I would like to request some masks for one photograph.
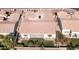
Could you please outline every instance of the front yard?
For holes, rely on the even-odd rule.
[[[54,47],[55,43],[53,40],[45,40],[42,38],[31,38],[28,40],[24,40],[23,42],[19,43],[16,42],[16,46],[15,44],[11,39],[12,37],[7,35],[7,36],[0,35],[0,48],[3,49],[7,50],[8,49],[9,50],[16,47],[29,47],[36,48],[34,47],[45,48],[57,48],[55,45]],[[60,38],[60,40],[59,40],[62,44],[62,46],[65,46],[63,45],[65,42],[66,46],[67,47],[63,47],[65,48],[69,49],[67,50],[72,50],[79,49],[79,38],[67,38],[63,39],[65,38]],[[61,48],[62,48],[62,47],[58,47]]]

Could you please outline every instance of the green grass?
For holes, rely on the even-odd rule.
[[[54,42],[53,41],[49,41],[45,40],[43,44],[44,44],[44,47],[53,47],[54,46]]]
[[[71,39],[72,44],[73,46],[78,45],[79,45],[79,39],[75,38],[76,39]]]
[[[23,46],[26,47],[32,47],[34,44],[33,43],[26,40],[23,42]]]
[[[73,44],[69,45],[74,47],[69,47],[66,49],[70,50],[74,50],[75,48],[79,48],[78,44],[79,46],[79,38],[71,38],[70,40],[70,44],[71,43]]]

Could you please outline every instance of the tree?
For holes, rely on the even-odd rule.
[[[14,48],[14,42],[12,41],[12,37],[8,35],[7,35],[5,36],[4,37],[2,41],[1,40],[1,45],[3,45],[3,49],[10,49]]]
[[[69,44],[70,41],[69,38],[66,37],[60,32],[57,33],[57,37],[56,44],[58,41],[58,45],[60,42],[60,44],[65,45]]]

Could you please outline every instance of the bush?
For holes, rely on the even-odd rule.
[[[44,40],[43,38],[31,38],[33,43],[35,47],[40,47],[42,43]]]
[[[19,47],[23,47],[23,43],[17,43],[16,46]]]
[[[70,50],[74,50],[75,48],[79,48],[79,38],[73,38],[69,39],[70,41],[70,43],[67,45],[71,46],[67,48]],[[70,44],[71,42],[71,45],[68,45]]]
[[[0,39],[3,39],[4,37],[4,35],[0,35]]]
[[[28,47],[35,47],[33,43],[31,42],[29,42],[28,45]]]
[[[72,44],[76,46],[77,45],[79,45],[79,39],[71,39]]]
[[[26,47],[53,47],[54,45],[53,41],[48,41],[41,38],[32,38],[32,40],[28,40],[27,42],[27,40],[23,42],[23,46]]]
[[[44,40],[43,45],[44,43],[44,47],[53,47],[54,46],[54,42],[52,41],[50,41]]]
[[[74,47],[71,41],[67,46],[67,50],[75,50],[75,45]]]
[[[12,40],[11,41],[11,36],[8,35],[4,36],[0,36],[3,37],[3,41],[2,39],[1,44],[3,47],[2,49],[9,49],[14,48],[14,44]]]
[[[64,39],[65,38],[63,34],[61,32],[57,31],[57,39]]]
[[[75,38],[68,39],[70,40],[70,44],[71,42],[73,47],[74,46],[79,45],[79,39]]]
[[[28,41],[27,40],[22,42],[24,47],[27,47],[28,45]]]
[[[27,40],[23,42],[23,46],[26,47],[33,47],[35,45],[30,41],[28,40],[27,42]]]
[[[79,48],[79,38],[73,38],[72,40],[71,38],[72,45],[76,47],[74,48]]]
[[[8,50],[10,49],[6,47],[2,47],[1,50]]]
[[[67,50],[75,50],[75,48],[73,47],[67,47]]]

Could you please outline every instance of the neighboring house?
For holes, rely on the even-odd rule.
[[[0,16],[0,34],[4,35],[11,34],[9,33],[13,32],[14,26],[16,22],[18,19],[19,14],[18,13],[14,13],[10,15],[7,20],[6,19],[5,21],[3,16]],[[5,15],[5,14],[6,13],[2,14]],[[2,15],[1,13],[0,15]],[[2,11],[1,10],[1,12],[2,12]]]
[[[72,35],[74,31],[74,33],[79,32],[79,27],[78,26],[79,25],[79,20],[78,19],[73,19],[74,20],[70,19],[68,20],[68,19],[62,20],[63,31],[65,31],[64,35],[67,35],[69,37],[72,38]],[[77,38],[79,38],[78,36]],[[65,30],[64,30],[65,29]],[[77,34],[78,35],[78,34]]]

